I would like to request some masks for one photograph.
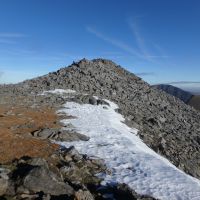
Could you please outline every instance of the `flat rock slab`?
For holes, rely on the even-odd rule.
[[[89,140],[89,137],[72,130],[63,130],[59,128],[54,128],[50,129],[48,128],[44,128],[46,129],[42,129],[31,132],[31,134],[35,137],[37,137],[41,139],[49,139],[57,141],[76,141],[81,140],[85,141]]]

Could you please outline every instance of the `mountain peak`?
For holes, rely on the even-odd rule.
[[[200,161],[200,156],[196,157],[191,155],[199,155],[199,143],[195,141],[198,134],[199,136],[200,127],[199,123],[200,119],[200,114],[194,109],[178,99],[159,90],[153,88],[138,77],[111,61],[103,59],[97,59],[91,60],[83,59],[78,62],[75,62],[71,65],[61,69],[56,72],[50,73],[44,76],[25,81],[6,90],[8,91],[22,95],[30,94],[37,95],[46,90],[65,89],[75,90],[77,93],[97,96],[103,99],[107,99],[119,105],[119,111],[125,118],[127,124],[140,130],[138,133],[145,143],[153,149],[166,157],[175,165],[179,167],[184,166],[184,171],[188,172],[199,179],[200,175],[199,165]],[[79,98],[75,100],[79,102]]]
[[[139,81],[144,83],[141,79],[133,74],[133,73],[129,72],[123,68],[119,65],[110,60],[100,58],[96,59],[90,60],[84,58],[76,62],[73,62],[70,66],[66,67],[60,69],[56,72],[48,74],[45,77],[49,79],[51,83],[53,81],[56,79],[62,80],[61,79],[70,77],[71,78],[75,80],[77,77],[81,78],[83,84],[89,80],[92,79],[93,82],[94,80],[94,85],[99,84],[102,86],[106,84],[110,84],[112,81],[112,85],[117,85],[118,80],[121,79],[134,83],[135,81]],[[54,74],[54,78],[52,80],[52,74]],[[87,77],[87,79],[84,78]]]
[[[68,67],[76,65],[75,66],[82,69],[83,70],[87,70],[88,68],[88,67],[93,69],[94,71],[97,68],[104,68],[108,70],[116,70],[114,69],[121,67],[112,61],[107,59],[100,58],[89,60],[85,58],[82,59],[76,62],[73,62],[72,65],[71,65]]]
[[[80,60],[76,63],[80,65],[81,64],[93,64],[91,63],[96,64],[107,64],[118,65],[111,60],[102,58],[98,58],[90,60],[85,58],[84,58]]]

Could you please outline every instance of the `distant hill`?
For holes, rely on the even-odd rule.
[[[191,92],[187,91],[184,90],[174,86],[170,85],[162,84],[158,84],[160,85],[153,85],[152,87],[159,89],[167,93],[176,97],[181,100],[185,103],[189,105],[198,110],[200,110],[200,95],[197,95]]]
[[[190,94],[192,93],[186,91],[174,86],[170,85],[162,84],[158,84],[160,85],[155,85],[152,87],[159,89],[160,89],[166,92],[167,93],[172,95],[178,98],[183,101],[183,102],[187,104],[190,100],[192,98],[193,94]]]
[[[189,100],[188,105],[189,105],[195,108],[195,109],[200,110],[200,95],[195,95]]]

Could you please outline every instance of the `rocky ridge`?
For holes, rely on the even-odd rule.
[[[9,89],[11,93],[22,95],[30,94],[35,95],[45,90],[49,90],[57,88],[69,89],[73,89],[80,92],[98,96],[102,98],[106,98],[117,103],[120,107],[119,112],[126,116],[127,124],[138,129],[139,129],[139,135],[144,141],[148,145],[156,151],[168,158],[172,163],[192,176],[199,178],[200,176],[200,167],[199,169],[200,157],[199,151],[200,149],[199,143],[200,123],[200,114],[195,110],[178,99],[156,89],[152,88],[140,78],[122,68],[111,61],[100,59],[96,59],[91,61],[84,59],[79,62],[74,63],[70,66],[44,76],[22,82],[16,85],[6,86],[0,91]]]
[[[6,95],[11,97],[18,96],[28,99],[35,104],[47,104],[53,107],[58,107],[64,103],[67,99],[57,96],[47,97],[40,97],[39,94],[46,90],[52,90],[57,88],[77,90],[80,94],[69,100],[81,103],[87,103],[98,104],[91,96],[95,95],[113,101],[119,105],[118,112],[124,115],[126,119],[126,123],[130,126],[139,129],[138,133],[145,143],[157,152],[163,155],[167,158],[175,165],[189,174],[198,178],[200,177],[200,167],[199,169],[200,157],[199,153],[200,147],[200,140],[199,136],[200,130],[200,114],[195,110],[189,106],[185,105],[182,101],[163,92],[153,88],[138,77],[110,61],[101,59],[96,59],[91,61],[84,59],[79,62],[74,63],[70,66],[44,76],[29,80],[23,82],[15,85],[6,85],[0,87],[1,102],[6,102]]]

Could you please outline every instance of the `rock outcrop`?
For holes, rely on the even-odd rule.
[[[155,199],[144,195],[140,195],[129,189],[127,185],[106,186],[101,190],[100,183],[101,179],[94,175],[100,172],[106,171],[106,168],[103,162],[99,160],[93,160],[84,155],[79,154],[73,147],[70,148],[61,150],[52,156],[52,158],[47,161],[41,158],[37,158],[23,157],[12,162],[0,166],[0,199],[52,199],[83,200],[106,199],[106,194],[112,195],[115,199],[120,200],[125,199],[130,200],[134,199],[143,200],[153,200]]]

